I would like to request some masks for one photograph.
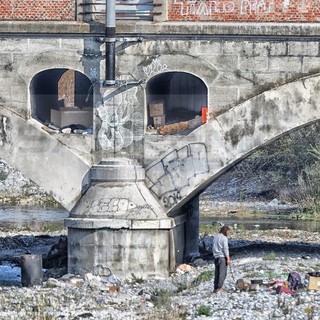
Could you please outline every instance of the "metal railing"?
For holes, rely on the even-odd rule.
[[[139,20],[152,21],[155,15],[159,15],[162,13],[154,11],[155,7],[158,7],[163,5],[150,0],[121,0],[116,2],[116,20]],[[81,4],[83,10],[78,14],[82,15],[83,21],[95,21],[99,22],[105,20],[106,10],[106,0],[90,0]]]

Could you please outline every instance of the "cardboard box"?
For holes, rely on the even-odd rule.
[[[156,101],[158,102],[154,102],[150,104],[149,105],[149,112],[151,117],[156,117],[165,115],[164,114],[164,103],[161,101]]]
[[[313,276],[309,274],[307,274],[306,278],[308,281],[308,290],[320,290],[320,275],[319,277]]]
[[[153,124],[155,128],[159,128],[165,125],[165,117],[164,115],[162,116],[157,116],[153,117]]]
[[[60,110],[51,109],[51,116],[50,120],[53,124],[59,128],[67,126],[73,124],[79,124],[84,126],[88,128],[92,126],[93,124],[93,109],[91,108],[80,109],[75,107],[73,108],[68,107],[66,108],[60,108]]]

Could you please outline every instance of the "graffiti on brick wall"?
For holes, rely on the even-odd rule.
[[[243,15],[246,14],[256,14],[268,12],[274,12],[274,1],[260,0],[254,0],[226,1],[211,1],[207,2],[199,1],[189,1],[183,2],[178,0],[174,0],[174,3],[180,5],[180,12],[181,16],[195,15],[200,16],[209,16],[217,13],[226,14],[233,13],[236,11]]]
[[[166,72],[170,71],[167,66],[166,64],[161,64],[161,63],[158,58],[152,60],[151,64],[145,67],[143,67],[143,70],[146,76],[149,77],[150,77],[157,74],[162,72]]]
[[[311,18],[319,13],[319,8],[315,8],[309,0],[298,2],[290,0],[229,0],[225,1],[217,0],[172,0],[172,4],[169,15],[173,21],[178,16],[192,19],[192,16],[199,17],[217,17],[220,15],[231,15],[230,20],[235,20],[237,16],[248,16],[248,20],[254,20],[258,18],[257,15],[264,14],[269,21],[279,20],[274,15],[285,17],[287,21],[294,21],[303,19],[303,21],[317,21],[317,18]],[[302,13],[308,13],[312,13],[309,18],[301,16]]]
[[[205,143],[191,143],[180,149],[177,149],[168,154],[158,162],[146,170],[146,182],[149,189],[163,204],[165,208],[170,208],[177,204],[178,202],[193,190],[197,183],[198,179],[209,171],[209,167],[207,155],[207,149]]]
[[[105,150],[113,149],[114,152],[117,152],[124,148],[128,147],[135,141],[140,141],[143,137],[143,113],[138,111],[137,88],[131,88],[105,101],[104,104],[97,109],[98,116],[101,120],[101,126],[98,133],[98,140],[101,147]]]
[[[234,1],[211,1],[207,3],[202,1],[198,1],[188,0],[190,1],[173,0],[173,4],[181,6],[180,7],[180,15],[183,16],[195,15],[202,16],[209,16],[213,13],[230,13],[234,12],[235,6],[235,5]]]

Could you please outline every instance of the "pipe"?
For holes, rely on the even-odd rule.
[[[23,287],[30,287],[36,285],[41,285],[43,281],[42,257],[42,255],[38,254],[37,254],[26,254],[28,255],[23,255],[21,258],[21,282]]]
[[[106,0],[106,10],[105,33],[106,40],[105,44],[106,48],[105,82],[106,85],[115,85],[115,40],[116,42],[115,36],[116,32],[115,21],[116,19],[115,0]]]

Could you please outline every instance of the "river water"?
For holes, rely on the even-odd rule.
[[[64,209],[60,207],[51,207],[29,206],[12,206],[2,205],[0,208],[0,230],[7,231],[15,230],[20,229],[33,231],[50,230],[54,229],[58,230],[64,227],[64,219],[69,216],[69,212]]]
[[[279,219],[275,217],[267,218],[257,218],[239,217],[241,218],[233,217],[227,217],[215,216],[211,217],[200,218],[200,224],[213,224],[220,223],[228,225],[239,228],[243,227],[245,229],[249,230],[258,229],[262,230],[275,229],[284,229],[299,230],[315,232],[320,232],[320,221],[306,220],[295,220],[283,217]]]
[[[34,231],[61,229],[64,225],[64,220],[70,213],[61,207],[20,206],[12,206],[2,205],[0,208],[0,230],[5,231],[11,231],[19,229]],[[284,217],[280,218],[274,215],[267,218],[256,217],[258,218],[238,217],[224,217],[218,216],[202,217],[200,212],[200,224],[210,224],[221,223],[233,226],[242,227],[249,230],[254,229],[259,229],[263,230],[270,229],[286,228],[294,230],[303,230],[315,232],[320,230],[320,221],[302,220],[295,220]],[[264,214],[264,217],[268,216]]]

